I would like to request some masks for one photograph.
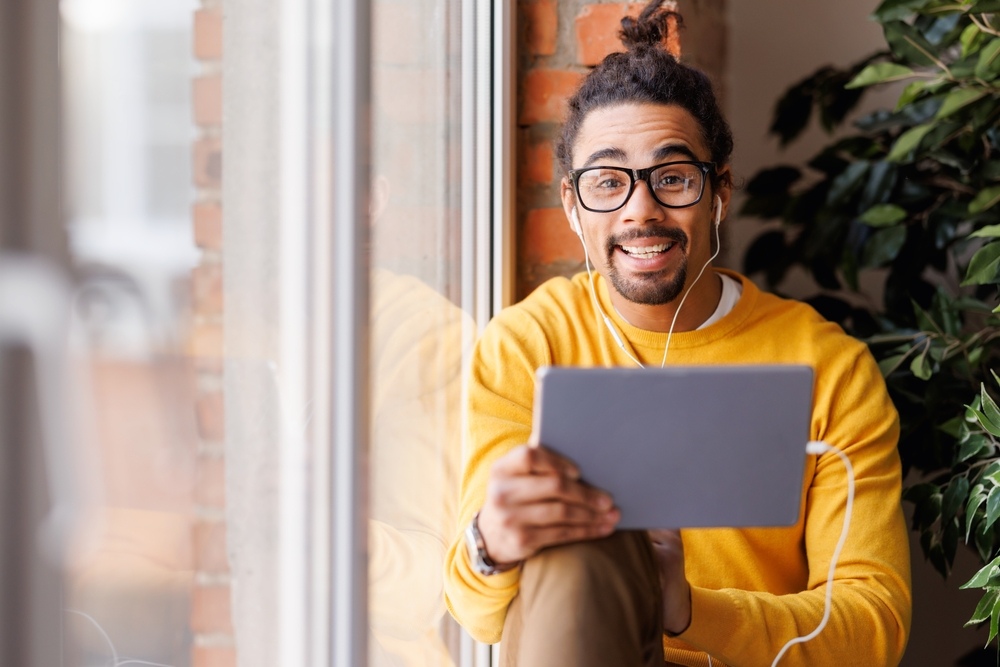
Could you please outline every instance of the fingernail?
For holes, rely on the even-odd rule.
[[[613,506],[613,502],[611,498],[607,496],[598,496],[598,507],[603,510],[609,509]]]

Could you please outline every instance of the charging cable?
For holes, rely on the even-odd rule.
[[[837,562],[847,537],[852,513],[855,487],[854,471],[849,459],[842,451],[821,441],[809,441],[806,446],[806,453],[812,455],[820,455],[827,452],[832,452],[838,455],[843,463],[847,474],[848,489],[844,520],[840,537],[832,555],[826,584],[824,614],[818,626],[808,634],[791,639],[783,646],[772,662],[771,667],[776,667],[781,659],[792,645],[807,642],[818,636],[825,627],[831,614],[832,598],[832,588]],[[712,657],[708,654],[708,661],[709,667],[713,665]]]
[[[826,585],[824,613],[819,625],[809,634],[791,639],[782,648],[772,662],[772,667],[776,667],[778,663],[791,646],[809,641],[819,635],[826,625],[831,614],[832,596],[832,588],[837,562],[847,537],[852,513],[855,489],[854,471],[849,459],[841,450],[820,441],[810,441],[806,446],[806,453],[812,455],[818,455],[828,452],[833,452],[839,456],[845,467],[848,485],[845,513],[841,534],[831,558]]]

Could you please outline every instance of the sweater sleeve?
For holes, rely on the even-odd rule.
[[[520,319],[515,327],[507,326],[508,314],[503,314],[491,322],[476,345],[472,358],[468,388],[468,439],[464,453],[458,517],[459,534],[455,535],[445,559],[445,599],[452,616],[476,639],[486,643],[499,642],[508,605],[518,592],[520,569],[483,577],[472,568],[462,532],[484,503],[491,465],[516,446],[529,442],[531,432],[535,369],[550,362],[551,356],[543,335],[531,335],[532,321],[527,318]]]
[[[911,604],[908,538],[900,504],[901,468],[896,447],[899,433],[898,418],[876,364],[863,346],[839,372],[818,373],[812,437],[844,451],[854,467],[856,491],[848,536],[835,568],[830,619],[820,634],[809,642],[792,646],[782,660],[783,665],[806,664],[818,667],[850,664],[897,665],[902,656],[910,626]],[[787,640],[813,632],[823,617],[829,564],[845,519],[847,481],[844,465],[834,451],[818,456],[813,477],[806,490],[804,543],[809,578],[804,592],[782,595],[731,589],[692,589],[692,623],[680,638],[685,642],[706,651],[732,665],[769,665]]]

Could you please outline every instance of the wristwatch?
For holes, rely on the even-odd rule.
[[[465,531],[465,535],[470,561],[474,569],[481,575],[490,576],[512,569],[515,565],[498,566],[488,555],[485,543],[478,526],[479,512],[477,511]]]

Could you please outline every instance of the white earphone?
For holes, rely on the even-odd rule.
[[[721,222],[721,217],[723,204],[722,203],[721,196],[717,195],[715,197],[715,218],[714,222],[717,229],[720,224]],[[575,213],[575,207],[574,210]]]
[[[582,239],[582,230],[576,206],[574,206],[571,211],[570,218],[570,225],[572,230]]]

